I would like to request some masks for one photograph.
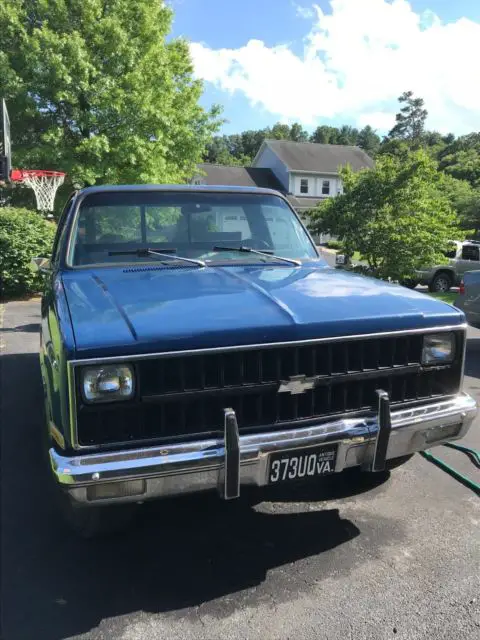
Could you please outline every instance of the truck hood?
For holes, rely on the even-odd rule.
[[[297,268],[286,265],[244,265],[202,268],[132,267],[127,268],[109,267],[65,271],[62,276],[72,322],[77,356],[84,358],[274,342],[305,340],[317,338],[460,324],[465,320],[463,314],[451,306],[418,292],[322,265],[314,264]]]

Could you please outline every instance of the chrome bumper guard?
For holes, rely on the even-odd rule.
[[[225,499],[238,498],[241,484],[262,486],[268,483],[268,458],[270,453],[326,444],[338,444],[335,473],[350,467],[360,466],[367,471],[382,471],[387,460],[426,449],[465,436],[476,414],[476,402],[464,392],[451,398],[411,408],[399,408],[391,412],[388,396],[385,391],[378,391],[379,407],[377,416],[343,418],[308,427],[240,436],[234,411],[225,408],[224,423],[224,438],[114,452],[64,456],[51,448],[50,457],[53,471],[58,481],[76,502],[97,504],[119,502],[136,502],[159,497],[192,493],[216,488]]]

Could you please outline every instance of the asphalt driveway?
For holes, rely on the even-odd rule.
[[[72,536],[58,520],[46,496],[45,472],[40,458],[41,394],[37,354],[39,313],[38,302],[16,302],[5,306],[0,363],[2,613],[3,637],[7,640],[53,640],[61,638],[117,639],[121,640],[246,638],[312,640],[344,638],[361,639],[478,638],[480,634],[480,498],[419,456],[394,472],[379,476],[375,486],[354,484],[351,477],[325,478],[322,484],[262,495],[253,492],[234,504],[224,504],[211,495],[145,505],[135,528],[122,537],[85,543]],[[480,331],[469,331],[466,389],[480,400]],[[446,450],[445,457],[477,479],[480,474],[463,455]],[[480,449],[479,419],[466,440]]]

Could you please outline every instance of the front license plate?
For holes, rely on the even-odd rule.
[[[268,484],[276,484],[284,482],[291,482],[330,474],[335,471],[335,467],[337,451],[337,445],[320,446],[275,453],[269,456],[268,479]]]

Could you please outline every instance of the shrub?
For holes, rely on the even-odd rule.
[[[12,296],[30,294],[40,291],[42,287],[42,275],[34,270],[31,265],[31,259],[36,256],[50,256],[55,230],[54,224],[42,218],[40,214],[23,208],[6,207],[0,209],[0,296]]]
[[[326,243],[326,245],[327,247],[333,250],[342,250],[343,248],[343,244],[341,241],[335,240],[331,240]]]

